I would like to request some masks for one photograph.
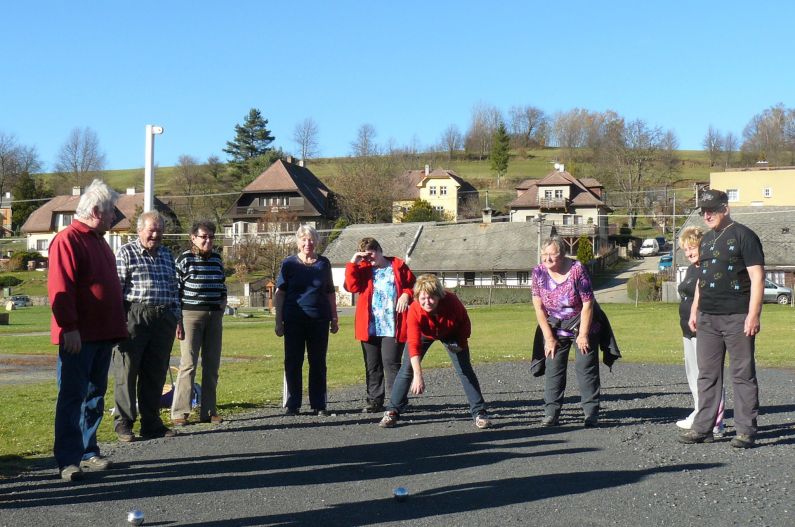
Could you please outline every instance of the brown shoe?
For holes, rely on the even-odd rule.
[[[217,415],[214,415],[200,419],[202,423],[208,423],[213,424],[215,425],[220,424],[224,421],[223,418]]]
[[[114,428],[116,433],[119,440],[123,442],[133,442],[136,438],[133,432],[132,428],[132,424],[126,421],[117,421]]]
[[[169,438],[174,437],[177,433],[172,429],[170,429],[163,425],[161,428],[153,430],[141,431],[141,437],[144,439]]]
[[[178,427],[183,427],[188,425],[189,423],[187,418],[173,418],[172,421],[173,426]]]

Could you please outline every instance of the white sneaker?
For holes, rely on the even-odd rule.
[[[676,422],[676,426],[682,429],[686,430],[690,430],[692,426],[692,420],[688,418],[686,419],[680,420]]]
[[[713,428],[713,436],[718,437],[723,437],[724,435],[725,427],[723,423],[719,424],[721,425],[715,426]]]

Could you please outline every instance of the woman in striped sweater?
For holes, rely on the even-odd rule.
[[[184,426],[188,423],[197,364],[200,352],[202,365],[202,385],[199,417],[201,422],[219,424],[223,420],[217,413],[216,392],[222,345],[222,320],[227,298],[224,269],[221,256],[212,250],[216,227],[212,221],[199,221],[194,224],[190,233],[191,248],[178,256],[175,263],[182,311],[182,316],[177,329],[177,337],[180,341],[181,359],[171,411],[172,422],[176,426]]]

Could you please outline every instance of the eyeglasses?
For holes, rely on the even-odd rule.
[[[558,253],[542,253],[541,256],[543,258],[547,258],[554,259],[560,256],[560,255],[559,251]]]
[[[196,238],[199,238],[203,240],[213,240],[215,237],[215,235],[195,235]]]
[[[722,206],[721,208],[713,209],[701,209],[700,214],[701,216],[709,214],[710,215],[724,212],[725,209]]]

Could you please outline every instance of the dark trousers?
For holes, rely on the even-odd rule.
[[[166,377],[177,324],[177,318],[169,308],[150,306],[133,302],[128,313],[128,325],[129,339],[115,347],[113,353],[113,368],[115,379],[115,388],[116,422],[122,421],[132,424],[140,413],[142,433],[155,432],[164,426],[160,417],[160,401]]]
[[[727,350],[729,354],[734,400],[734,420],[737,433],[754,436],[757,431],[757,420],[759,407],[758,388],[755,366],[755,336],[745,336],[744,329],[746,314],[714,315],[699,312],[697,323],[697,359],[699,371],[698,383],[698,409],[691,429],[702,434],[711,431],[719,410],[722,392],[724,359]]]
[[[67,353],[60,346],[57,365],[57,375],[58,393],[55,414],[54,437],[54,455],[60,470],[69,465],[78,465],[80,461],[100,455],[96,434],[103,416],[104,406],[104,397],[107,387],[112,345],[110,341],[82,342],[80,353],[75,354]]]
[[[567,369],[569,352],[573,345],[576,354],[575,361],[575,370],[581,396],[581,404],[586,419],[597,419],[599,414],[600,380],[598,356],[598,344],[592,336],[589,354],[582,355],[573,338],[558,337],[558,345],[554,358],[546,357],[545,362],[545,389],[544,393],[545,407],[545,415],[555,417],[559,415],[563,402],[566,385]]]
[[[475,417],[485,410],[485,404],[476,374],[472,368],[469,349],[463,350],[457,353],[450,351],[445,343],[443,342],[449,357],[463,387],[470,406],[471,416]],[[408,353],[407,345],[403,354],[403,362],[397,375],[391,391],[390,401],[387,406],[388,410],[395,411],[399,413],[405,410],[408,405],[408,394],[413,378],[413,371]],[[423,358],[434,341],[423,338],[421,344],[420,362]]]
[[[401,357],[405,344],[399,342],[393,337],[371,336],[368,341],[361,342],[366,372],[367,402],[383,405],[385,398],[385,393],[390,392],[401,363]]]
[[[304,317],[297,317],[285,322],[285,330],[284,339],[285,353],[284,366],[285,372],[284,395],[284,406],[296,410],[301,407],[302,397],[302,371],[305,351],[309,364],[308,382],[310,407],[315,410],[326,410],[327,372],[326,361],[329,333],[329,321]]]

